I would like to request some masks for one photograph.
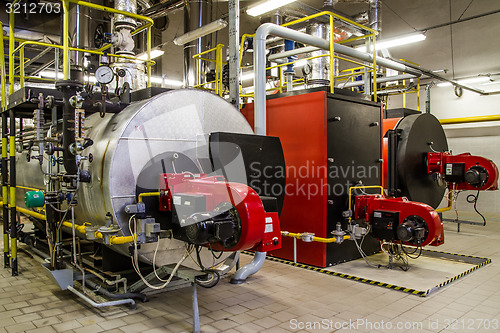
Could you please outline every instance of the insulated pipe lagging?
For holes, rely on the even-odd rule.
[[[240,284],[246,281],[249,276],[254,274],[261,269],[265,261],[267,252],[255,252],[255,256],[251,263],[244,266],[237,270],[237,271],[229,283],[233,284]]]
[[[264,23],[257,29],[254,40],[254,49],[255,65],[254,69],[255,79],[255,124],[254,122],[255,133],[259,135],[266,135],[266,78],[265,74],[266,66],[266,55],[265,51],[266,39],[269,35],[273,35],[305,44],[310,46],[314,46],[328,51],[330,47],[329,41],[294,30],[284,27],[269,23]],[[413,69],[405,65],[381,57],[377,57],[377,64],[381,66],[414,75],[420,77],[423,73],[419,70]],[[338,44],[334,44],[334,52],[349,56],[368,62],[373,62],[373,55],[353,49],[353,48]]]

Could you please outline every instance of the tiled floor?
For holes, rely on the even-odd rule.
[[[236,286],[230,285],[226,279],[211,289],[198,288],[203,332],[272,332],[301,331],[299,325],[322,323],[320,329],[304,331],[334,332],[342,323],[347,323],[338,332],[442,332],[492,332],[500,329],[500,264],[500,215],[490,215],[487,227],[463,225],[459,235],[456,231],[456,224],[446,224],[446,242],[439,250],[492,258],[493,263],[474,272],[426,298],[422,298],[396,291],[330,276],[266,260],[263,269],[244,284]],[[10,271],[0,268],[0,332],[102,332],[182,332],[191,330],[191,287],[153,296],[148,303],[139,303],[136,311],[123,306],[97,310],[89,307],[69,292],[60,290],[46,278],[38,262],[20,253],[20,277],[11,277]],[[398,325],[416,325],[414,330],[399,329]],[[446,330],[443,325],[454,320],[453,326]],[[243,261],[248,262],[252,257],[244,256]],[[464,219],[475,216],[463,214]]]

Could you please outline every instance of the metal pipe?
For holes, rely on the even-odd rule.
[[[308,53],[320,50],[320,48],[316,47],[309,46],[307,47],[297,48],[292,50],[270,55],[268,58],[271,61],[275,62],[275,60],[280,59],[286,58],[297,55],[301,54]]]
[[[397,75],[386,77],[382,77],[377,79],[377,83],[382,83],[394,81],[403,80],[414,78],[416,78],[416,76],[411,74],[400,74],[402,75]],[[349,88],[357,86],[364,85],[365,84],[364,80],[359,80],[361,81],[348,82],[339,84],[335,87],[340,88]],[[357,74],[353,74],[353,76],[359,75],[362,73],[355,73]]]
[[[1,88],[1,106],[2,128],[2,156],[1,160],[2,174],[1,181],[2,179],[2,190],[3,234],[4,269],[10,267],[9,248],[10,241],[8,231],[9,221],[8,198],[8,165],[7,161],[8,151],[8,126],[6,109],[7,105],[7,96],[5,86],[6,80],[4,47],[3,44],[0,48],[0,78],[2,83]]]
[[[82,267],[78,264],[77,256],[76,241],[75,222],[75,218],[74,207],[72,204],[71,209],[71,214],[72,220],[71,218],[72,224],[72,236],[73,252],[72,250],[74,264],[80,271],[82,274],[82,288],[84,293],[85,291],[85,272]]]
[[[97,303],[85,295],[81,293],[71,286],[68,286],[67,289],[82,299],[86,302],[93,307],[98,308],[126,304],[130,304],[131,309],[135,309],[136,308],[136,304],[134,300],[129,298],[125,299],[118,300],[100,303]]]
[[[445,77],[435,73],[431,70],[426,69],[416,65],[399,60],[393,59],[392,61],[400,64],[404,64],[406,66],[411,68],[411,69],[419,71],[420,73],[439,80],[449,82],[456,86],[461,87],[464,89],[478,93],[482,95],[484,95],[493,94],[493,93],[489,93],[483,90],[482,90],[466,85],[460,83],[455,80],[449,79]],[[377,63],[381,64],[382,65],[379,61],[380,57],[377,58]],[[498,93],[499,92],[494,92],[494,93]],[[410,73],[412,72],[407,72]]]
[[[426,95],[425,107],[426,113],[431,113],[430,108],[430,101],[431,95],[430,97],[431,88],[437,83],[434,81],[432,81],[428,84],[427,84],[425,89]]]
[[[229,10],[229,57],[228,61],[229,65],[229,85],[230,101],[238,110],[240,106],[240,100],[239,96],[240,90],[240,81],[239,74],[240,70],[239,65],[239,57],[240,49],[239,37],[240,39],[239,30],[240,32],[239,0],[229,0],[228,4]]]
[[[488,116],[478,116],[470,117],[456,118],[442,119],[441,118],[440,123],[444,125],[457,124],[469,123],[482,122],[496,121],[500,121],[500,115],[490,115]]]
[[[11,245],[11,255],[10,253],[11,262],[12,276],[18,276],[17,245],[17,227],[16,194],[16,168],[15,151],[16,153],[15,144],[15,131],[16,127],[15,114],[13,109],[10,109],[9,114],[10,121],[9,138],[9,159],[10,163],[9,167],[10,183],[10,221],[11,225],[10,229]]]
[[[382,0],[369,0],[369,8],[368,12],[369,26],[371,29],[376,30],[379,34],[381,31],[381,22],[382,24],[381,15],[381,6]]]
[[[266,69],[265,41],[268,35],[274,35],[296,41],[326,50],[330,50],[330,45],[329,41],[287,28],[269,23],[265,23],[258,28],[255,35],[254,43],[255,53],[254,51],[255,63],[254,69],[255,75],[255,133],[261,135],[266,135],[266,88],[265,67]],[[343,45],[335,44],[333,51],[369,62],[373,62],[373,55],[359,51]],[[417,76],[421,76],[421,72],[413,69],[407,66],[385,58],[377,57],[377,63],[382,66]]]
[[[267,252],[259,252],[257,251],[254,258],[252,262],[242,267],[237,271],[229,283],[234,284],[240,284],[244,282],[251,275],[256,273],[262,267],[264,263],[266,258]]]
[[[100,285],[89,280],[85,280],[85,284],[97,292],[98,292],[102,294],[107,297],[115,299],[139,299],[143,302],[146,302],[148,300],[146,295],[141,293],[126,293],[128,292],[116,294],[108,291],[106,288],[104,288]]]
[[[9,70],[9,95],[13,94],[14,92],[14,50],[15,44],[14,46],[15,39],[14,34],[15,28],[14,30],[15,20],[14,10],[12,10],[9,14]],[[13,1],[11,6],[15,6],[13,5],[19,1]],[[5,82],[4,80],[2,83]]]

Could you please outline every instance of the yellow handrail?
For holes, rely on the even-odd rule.
[[[148,80],[146,86],[151,87],[151,66],[155,64],[151,59],[150,55],[151,51],[151,28],[155,22],[151,18],[144,16],[84,1],[78,0],[60,0],[62,4],[63,14],[63,43],[62,45],[31,41],[22,40],[14,37],[14,15],[13,10],[9,15],[9,91],[9,95],[14,92],[14,78],[18,76],[14,76],[14,55],[19,50],[21,59],[20,64],[21,75],[19,76],[21,88],[24,86],[24,82],[27,77],[24,76],[24,46],[28,45],[36,45],[63,49],[63,76],[65,80],[69,78],[69,51],[74,51],[102,55],[106,49],[110,47],[110,44],[98,50],[91,50],[69,47],[69,3],[72,3],[90,8],[115,14],[119,14],[136,19],[141,20],[145,22],[142,26],[132,32],[132,36],[144,30],[147,30],[147,44],[146,49],[147,57],[146,64]],[[120,58],[137,61],[142,61],[135,57],[112,54],[107,55],[116,58]],[[14,41],[22,41],[18,47],[14,48]],[[20,0],[14,0],[13,4],[17,3]]]
[[[223,64],[227,64],[223,60],[223,51],[224,45],[219,43],[216,47],[209,49],[199,53],[193,55],[192,57],[196,62],[196,82],[194,88],[216,91],[214,92],[222,97],[224,92],[223,87],[222,78]],[[199,61],[205,61],[214,62],[216,65],[216,69],[215,71],[216,75],[216,79],[213,81],[202,83],[200,83]],[[214,52],[215,50],[216,56],[215,60],[201,57],[204,55]],[[205,85],[215,83],[215,89],[211,88],[205,88]]]

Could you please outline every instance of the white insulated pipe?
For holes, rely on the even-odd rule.
[[[269,35],[273,35],[305,44],[311,46],[326,50],[330,50],[330,44],[327,40],[309,35],[308,34],[270,23],[264,23],[257,30],[254,39],[254,60],[255,90],[254,129],[256,134],[261,135],[266,135],[266,78],[265,74],[266,66],[266,40]],[[373,55],[353,49],[353,48],[338,44],[334,44],[334,52],[353,57],[368,62],[373,62]],[[377,63],[382,66],[417,76],[421,76],[422,72],[388,59],[377,57]]]

